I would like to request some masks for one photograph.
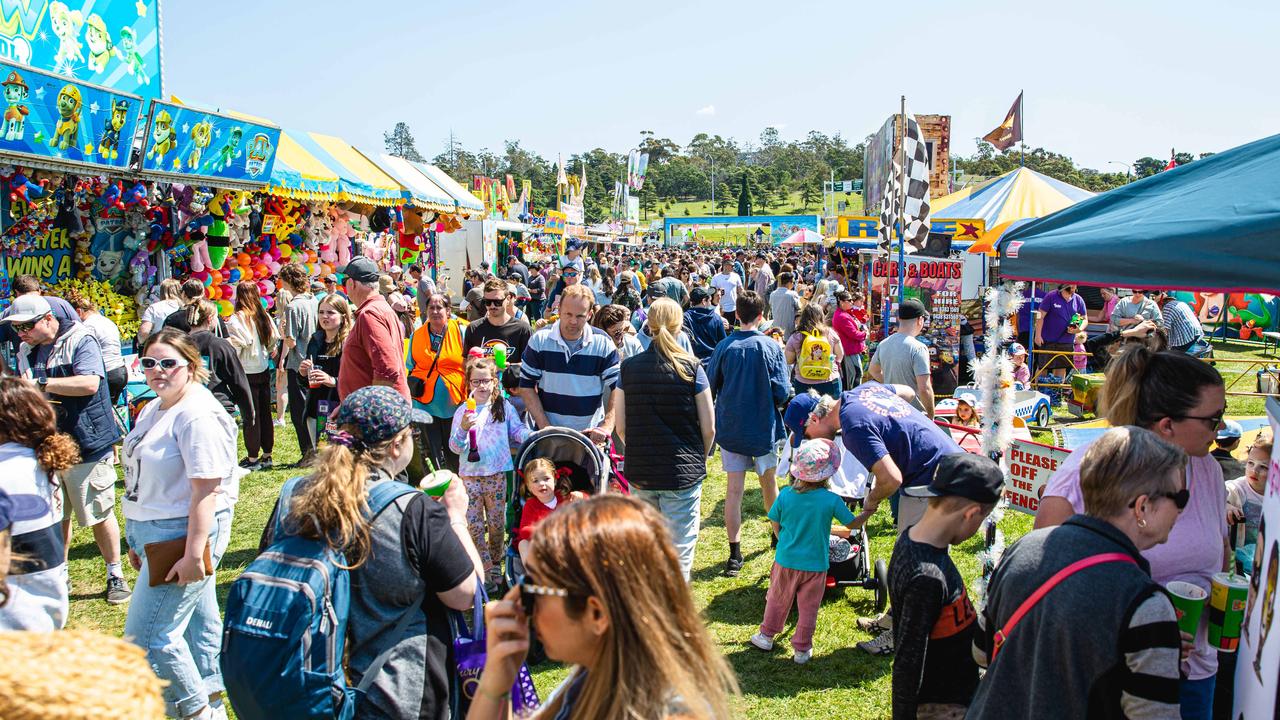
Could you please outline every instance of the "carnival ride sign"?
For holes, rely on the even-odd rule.
[[[163,174],[169,180],[175,176],[199,182],[214,180],[252,186],[264,186],[269,181],[280,142],[281,131],[278,127],[168,102],[153,101],[144,144],[141,166],[143,173]]]
[[[1071,452],[1067,450],[1022,439],[1014,439],[1007,454],[1007,471],[1005,481],[1005,496],[1013,509],[1032,515],[1036,514],[1048,480]]]
[[[3,93],[5,110],[0,128],[0,151],[29,158],[90,166],[123,169],[129,165],[131,147],[143,110],[143,100],[138,96],[120,92],[9,62],[0,62],[0,89]]]

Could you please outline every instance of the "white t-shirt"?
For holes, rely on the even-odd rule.
[[[162,328],[167,317],[181,308],[181,304],[176,300],[160,300],[150,304],[146,309],[139,321],[152,323],[152,332],[157,332]]]
[[[192,492],[190,478],[221,478],[222,482],[217,494],[216,510],[228,509],[237,502],[240,473],[236,461],[237,425],[218,401],[204,385],[192,384],[182,400],[167,410],[161,409],[159,399],[148,403],[139,415],[134,428],[125,439],[123,450],[125,478],[124,516],[129,520],[153,520],[188,517]]]
[[[29,561],[44,561],[45,570],[21,574],[9,574],[6,580],[10,593],[9,601],[0,611],[0,631],[50,631],[62,629],[68,617],[68,591],[61,529],[62,501],[59,485],[50,482],[44,469],[40,467],[32,449],[15,443],[0,444],[0,488],[10,496],[33,495],[43,500],[49,509],[40,518],[15,522],[10,528],[12,544],[19,553],[32,555],[28,547],[44,547],[46,557],[29,557]]]
[[[121,351],[121,338],[118,327],[111,321],[95,311],[84,322],[99,342],[104,363],[104,369],[108,372],[125,365]],[[164,324],[162,319],[159,324]]]
[[[722,291],[720,303],[721,310],[725,312],[731,312],[736,310],[736,301],[738,292],[744,288],[741,278],[734,272],[716,274],[711,281],[711,286]]]

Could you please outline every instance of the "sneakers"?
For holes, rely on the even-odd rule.
[[[738,558],[730,557],[726,562],[724,573],[726,577],[737,577],[742,569],[744,562],[742,558]]]
[[[283,418],[279,418],[274,421],[273,424],[276,427],[284,427],[287,421]]]
[[[795,651],[793,655],[793,660],[796,664],[801,665],[806,664],[812,658],[812,650],[807,651]]]
[[[294,468],[301,469],[305,469],[309,468],[314,464],[316,455],[315,450],[311,450],[303,454],[299,461],[293,465]]]
[[[274,465],[270,454],[263,454],[258,462],[256,469],[264,471],[273,469]]]
[[[893,630],[893,617],[887,612],[873,618],[859,618],[856,622],[858,628],[863,631],[873,634],[878,634]]]
[[[238,463],[239,467],[250,471],[258,469],[261,461],[260,459],[252,459],[248,457],[245,457]]]
[[[221,700],[214,704],[209,705],[210,715],[211,720],[228,720],[226,708],[225,700]]]
[[[109,604],[116,605],[124,604],[130,600],[132,593],[127,583],[123,578],[114,576],[108,576],[106,594],[106,600]]]
[[[893,632],[883,632],[875,638],[869,641],[857,643],[858,648],[874,656],[883,656],[892,654],[894,650]]]
[[[750,638],[750,643],[755,647],[764,651],[770,651],[774,648],[774,643],[773,639],[763,634],[758,632]]]

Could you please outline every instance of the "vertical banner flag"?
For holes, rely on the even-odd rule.
[[[927,241],[930,227],[929,162],[928,150],[919,125],[913,115],[907,114],[902,140],[902,155],[906,162],[905,187],[900,184],[902,165],[897,153],[892,154],[891,168],[885,185],[884,200],[880,214],[880,228],[881,246],[887,249],[895,227],[900,229],[899,239],[909,255],[922,249]]]
[[[1006,150],[1015,144],[1023,140],[1022,115],[1021,111],[1023,99],[1023,94],[1021,91],[1003,122],[986,135],[982,139],[1002,151]]]

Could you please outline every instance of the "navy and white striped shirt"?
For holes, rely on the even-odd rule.
[[[1170,347],[1179,348],[1190,344],[1202,338],[1204,334],[1201,324],[1194,312],[1185,302],[1174,299],[1168,299],[1162,309],[1162,324],[1168,332],[1168,340]]]
[[[519,386],[523,388],[536,388],[549,424],[582,431],[599,425],[604,415],[603,397],[606,390],[612,391],[618,380],[620,359],[613,342],[607,335],[585,328],[581,347],[572,353],[560,332],[559,321],[534,333],[522,355]]]

